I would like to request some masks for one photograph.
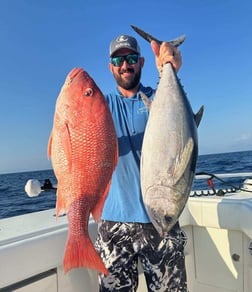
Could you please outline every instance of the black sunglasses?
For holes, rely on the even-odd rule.
[[[139,56],[138,54],[129,54],[125,56],[121,56],[111,57],[111,62],[114,66],[119,67],[123,65],[124,60],[126,60],[126,62],[130,65],[136,64],[138,62]]]

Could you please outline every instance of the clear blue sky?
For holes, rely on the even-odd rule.
[[[162,40],[168,40],[186,33],[187,39],[180,48],[183,58],[183,64],[179,75],[195,112],[204,104],[205,112],[199,130],[200,154],[252,150],[252,4],[251,0],[173,0],[151,1],[143,0],[137,1],[71,0],[0,0],[0,129],[1,133],[0,148],[0,173],[28,170],[49,169],[51,165],[47,158],[47,143],[52,124],[56,99],[67,74],[74,67],[84,67],[95,80],[104,93],[114,90],[115,83],[108,69],[108,49],[111,39],[122,33],[134,35],[139,41],[146,62],[143,70],[142,83],[155,87],[158,77],[151,48],[147,42],[142,39],[131,29],[130,24],[134,24]]]

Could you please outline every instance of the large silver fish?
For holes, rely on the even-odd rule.
[[[177,221],[186,204],[192,187],[198,154],[198,143],[197,126],[199,125],[203,112],[203,106],[196,115],[193,114],[192,109],[184,91],[171,64],[169,63],[163,66],[163,73],[150,109],[150,113],[145,132],[143,141],[140,170],[141,172],[141,185],[143,200],[148,214],[153,224],[161,236],[165,236]]]
[[[159,83],[154,99],[151,105],[149,117],[146,128],[143,142],[140,168],[141,174],[141,185],[143,200],[149,216],[153,224],[161,236],[165,236],[175,224],[184,208],[189,196],[193,182],[198,154],[198,143],[197,128],[203,115],[203,106],[195,116],[191,106],[171,64],[169,63],[163,66],[162,76]]]
[[[198,146],[197,127],[201,119],[203,111],[203,106],[195,116],[193,113],[190,104],[170,63],[163,66],[162,77],[159,84],[153,101],[151,105],[150,113],[144,136],[141,159],[141,185],[143,200],[149,216],[153,224],[161,236],[165,236],[177,221],[188,199],[193,182],[198,154]]]

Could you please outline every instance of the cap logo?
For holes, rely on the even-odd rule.
[[[119,42],[123,42],[128,40],[128,37],[123,35],[122,35],[118,37],[116,41]]]

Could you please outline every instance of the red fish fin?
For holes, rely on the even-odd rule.
[[[47,151],[48,159],[51,157],[51,153],[52,139],[53,134],[51,132],[48,143],[48,147]]]
[[[118,142],[116,139],[116,149],[115,153],[114,162],[113,170],[114,170],[118,162],[119,152],[118,146]]]
[[[102,212],[104,204],[105,201],[109,190],[111,181],[110,181],[107,186],[104,193],[101,197],[98,202],[95,206],[91,211],[93,217],[96,222],[99,222],[101,217]]]
[[[66,122],[62,132],[61,135],[62,140],[62,144],[65,156],[67,157],[65,158],[68,163],[68,169],[70,173],[72,166],[72,155],[71,142],[70,133],[68,125],[68,123]]]
[[[61,212],[65,210],[66,211],[67,211],[66,208],[66,203],[64,198],[65,197],[61,195],[64,194],[64,191],[61,191],[61,185],[62,184],[58,183],[57,194],[56,193],[57,198],[56,205],[56,219],[58,218]]]
[[[64,272],[66,273],[70,270],[74,268],[78,268],[83,267],[94,269],[106,275],[109,273],[99,255],[95,249],[89,237],[84,237],[74,240],[68,239],[65,251],[64,258]]]
[[[56,214],[56,220],[57,222],[61,209],[62,211],[62,207],[61,204],[60,204],[58,199],[57,198],[56,207],[55,214],[56,212],[55,216]]]
[[[62,205],[59,199],[57,199],[56,206],[56,212],[55,210],[56,214],[56,218],[57,220],[62,209]]]
[[[70,133],[68,125],[68,123],[66,122],[63,128],[61,133],[62,145],[65,157],[66,157],[66,162],[67,160],[69,164],[68,166],[70,171],[71,167],[72,158],[71,153],[72,155],[71,148],[71,144]],[[52,152],[53,132],[52,131],[49,138],[47,152],[48,158],[50,158],[52,153]]]

